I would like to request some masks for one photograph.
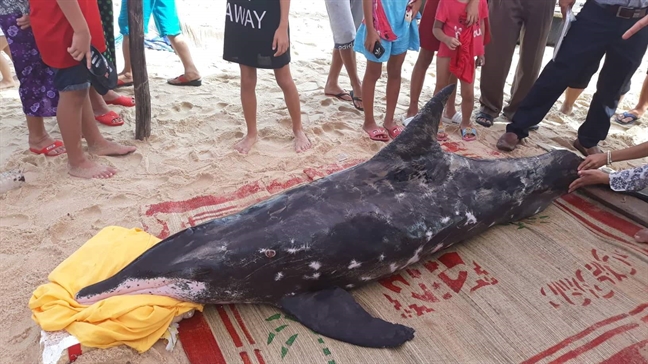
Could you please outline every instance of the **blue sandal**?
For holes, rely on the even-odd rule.
[[[467,141],[473,141],[477,139],[477,133],[475,128],[462,128],[461,131],[462,140]]]
[[[622,114],[618,114],[615,118],[615,121],[619,124],[625,126],[631,125],[635,123],[639,118],[638,116],[633,114],[629,112],[623,112]],[[627,118],[631,119],[628,121],[624,121],[624,119],[629,119]]]

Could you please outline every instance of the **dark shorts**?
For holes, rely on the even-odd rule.
[[[54,85],[59,92],[76,91],[89,89],[91,85],[90,72],[84,65],[80,64],[69,68],[59,69],[55,69],[54,81]]]

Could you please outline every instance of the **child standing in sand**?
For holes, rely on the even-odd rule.
[[[418,12],[422,0],[363,0],[364,21],[357,33],[357,41],[354,46],[355,51],[363,54],[368,59],[362,87],[365,116],[363,128],[372,140],[387,142],[391,138],[395,138],[402,132],[403,127],[396,124],[394,120],[394,114],[400,90],[402,65],[408,50],[419,50],[419,38],[418,27],[414,19],[420,17]],[[386,111],[383,124],[384,128],[378,126],[374,117],[375,86],[382,73],[382,66],[383,62],[387,62],[387,70]]]
[[[437,10],[433,31],[436,38],[441,42],[437,56],[437,80],[435,94],[451,83],[449,78],[453,75],[460,79],[462,100],[462,120],[460,126],[461,136],[464,141],[475,141],[478,133],[472,128],[471,117],[474,105],[474,89],[475,67],[485,64],[484,56],[485,22],[488,18],[488,6],[486,0],[479,0],[479,18],[476,24],[468,25],[466,10],[469,0],[440,0]]]
[[[289,65],[290,61],[289,25],[288,19],[290,0],[228,0],[226,6],[226,20],[224,36],[224,52],[223,59],[240,64],[241,80],[241,100],[247,128],[247,135],[235,145],[235,149],[244,154],[248,153],[257,140],[257,102],[256,98],[257,68],[273,69],[277,83],[283,92],[287,107],[292,120],[293,130],[295,137],[294,148],[297,153],[310,149],[311,144],[302,127],[299,95],[291,74]]]
[[[110,178],[116,173],[116,169],[98,164],[87,157],[82,148],[81,137],[86,139],[90,153],[105,156],[124,155],[132,152],[137,148],[121,145],[104,139],[97,126],[89,98],[91,58],[91,44],[100,52],[104,52],[106,48],[97,0],[30,0],[31,12],[31,22],[37,46],[41,52],[43,61],[54,69],[54,85],[59,92],[59,103],[57,113],[57,120],[68,155],[69,174],[83,178]]]

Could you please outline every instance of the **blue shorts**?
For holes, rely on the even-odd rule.
[[[175,0],[138,0],[143,2],[143,22],[144,34],[148,34],[149,22],[152,14],[158,31],[161,36],[176,36],[181,34],[181,26],[178,15]],[[123,0],[121,4],[120,13],[118,19],[118,23],[121,35],[129,35],[128,18],[128,0]]]
[[[90,73],[86,66],[80,64],[72,67],[61,69],[54,69],[54,87],[60,92],[85,90],[89,89],[91,85]]]
[[[412,24],[411,29],[401,36],[395,41],[391,42],[380,38],[381,45],[385,48],[385,53],[379,59],[374,56],[373,53],[367,50],[364,45],[366,34],[366,27],[363,23],[359,28],[357,32],[354,50],[355,51],[364,55],[368,61],[383,63],[388,61],[390,57],[402,54],[410,50],[419,51],[420,47],[420,40],[418,31],[418,27],[416,24]]]

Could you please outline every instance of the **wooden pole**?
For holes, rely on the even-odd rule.
[[[129,48],[132,67],[132,73],[134,84],[134,92],[136,104],[136,126],[135,135],[136,139],[141,140],[150,137],[151,129],[151,108],[150,95],[144,45],[143,14],[143,0],[123,0],[128,2]]]

